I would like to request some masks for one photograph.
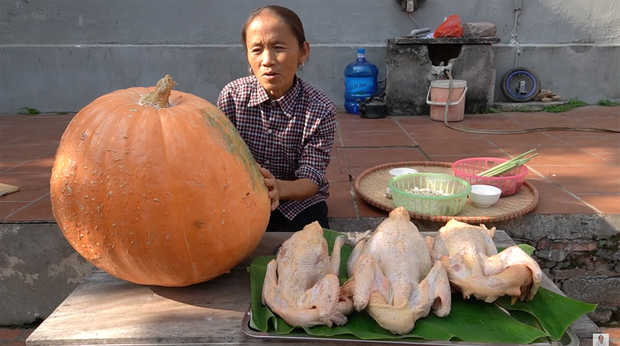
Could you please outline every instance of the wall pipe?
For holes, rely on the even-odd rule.
[[[515,46],[514,68],[518,67],[518,58],[521,53],[520,45],[517,39],[518,35],[518,24],[519,16],[522,11],[523,5],[523,0],[514,0],[513,12],[514,14],[514,21],[513,28],[511,32],[510,44]]]

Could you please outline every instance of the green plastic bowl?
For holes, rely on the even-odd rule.
[[[396,207],[404,207],[407,211],[417,213],[442,216],[453,216],[459,214],[466,203],[467,197],[471,190],[471,186],[467,181],[447,174],[435,173],[415,173],[413,174],[406,174],[394,177],[388,181],[388,185],[392,192],[392,199]],[[419,189],[428,189],[434,191],[441,191],[450,195],[446,196],[430,196],[408,192],[416,187]]]

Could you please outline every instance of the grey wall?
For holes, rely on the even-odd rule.
[[[568,43],[620,44],[620,3],[616,0],[598,0],[592,1],[570,0],[524,0],[524,7],[519,27],[518,41],[525,43],[544,43],[549,44]]]
[[[83,280],[92,271],[93,266],[82,257],[71,247],[55,224],[0,224],[0,326],[7,325],[18,325],[31,323],[41,318],[46,318]]]
[[[379,66],[382,79],[385,72],[386,39],[407,34],[418,26],[435,28],[447,14],[458,13],[463,21],[490,21],[496,23],[503,46],[497,46],[496,60],[498,80],[514,63],[515,48],[509,43],[514,22],[513,9],[514,0],[427,0],[410,18],[394,0],[298,0],[276,1],[246,0],[160,0],[138,1],[114,0],[0,0],[0,113],[13,113],[22,107],[33,107],[43,111],[77,111],[98,96],[120,88],[152,85],[167,72],[179,83],[178,89],[198,95],[214,103],[220,90],[229,81],[247,74],[247,66],[239,35],[244,20],[254,8],[270,3],[279,3],[296,11],[303,21],[311,47],[310,59],[301,77],[324,91],[340,106],[343,102],[344,66],[355,59],[355,49],[360,46],[367,47],[368,59]],[[574,97],[593,102],[601,98],[620,99],[620,89],[612,82],[620,79],[618,68],[620,52],[620,6],[616,0],[526,0],[520,17],[517,40],[523,50],[518,63],[536,69],[545,86],[567,98]],[[575,60],[560,48],[576,44],[591,52]],[[567,75],[555,71],[566,71],[576,65],[584,77],[578,85]],[[601,85],[601,66],[593,64],[591,59],[603,60],[610,85]],[[597,85],[597,88],[583,88],[583,84]],[[548,71],[549,60],[554,66]]]
[[[554,91],[564,99],[577,98],[590,103],[595,103],[602,99],[620,100],[620,45],[579,44],[563,45],[542,45],[533,44],[521,46],[522,54],[518,57],[519,65],[533,68],[541,80],[542,88]],[[494,47],[495,53],[495,66],[497,73],[495,95],[496,99],[503,99],[500,87],[501,79],[513,66],[515,48],[507,45],[498,45]]]

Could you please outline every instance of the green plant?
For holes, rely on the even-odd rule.
[[[529,108],[525,107],[517,106],[519,107],[512,108],[506,111],[513,112],[533,112],[533,110]]]
[[[549,105],[544,107],[542,111],[547,112],[557,113],[569,111],[569,110],[587,105],[587,103],[583,101],[576,99],[570,99],[567,104],[559,105]]]
[[[19,114],[28,115],[36,115],[41,113],[38,109],[34,108],[27,107],[23,107],[17,110]]]
[[[528,151],[518,156],[496,166],[477,174],[479,176],[490,177],[499,176],[512,170],[517,167],[521,166],[526,163],[532,158],[538,155],[537,153],[529,157],[525,158],[523,157],[537,150],[535,148]]]
[[[616,106],[620,105],[620,103],[619,102],[615,102],[611,101],[608,99],[601,99],[598,101],[598,105],[601,106]]]

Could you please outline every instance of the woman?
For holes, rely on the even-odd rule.
[[[252,75],[235,80],[224,87],[216,104],[230,119],[248,146],[259,166],[270,195],[272,212],[267,231],[296,231],[316,220],[325,228],[329,228],[326,202],[329,186],[325,174],[334,140],[336,107],[325,95],[296,76],[296,71],[303,68],[310,50],[300,19],[294,12],[284,7],[271,5],[257,9],[247,19],[242,29],[241,36],[246,52]]]

